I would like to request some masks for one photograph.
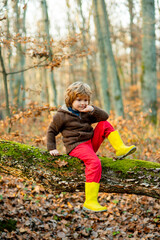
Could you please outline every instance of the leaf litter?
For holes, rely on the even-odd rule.
[[[44,189],[44,187],[28,180],[1,173],[0,174],[0,240],[11,239],[17,239],[21,240],[34,239],[38,240],[47,239],[65,240],[72,239],[93,239],[98,240],[105,239],[109,240],[114,239],[122,240],[133,239],[142,239],[140,240],[152,239],[156,240],[160,239],[160,200],[154,199],[149,197],[123,194],[115,194],[99,193],[99,202],[103,205],[107,205],[107,211],[100,213],[91,213],[83,211],[82,207],[85,197],[83,192],[76,192],[72,193],[62,192],[60,193]]]

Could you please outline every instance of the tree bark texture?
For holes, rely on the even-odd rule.
[[[98,3],[97,4],[100,17],[100,23],[103,31],[104,51],[105,51],[107,55],[108,69],[110,80],[112,88],[112,93],[114,105],[115,112],[116,116],[124,116],[123,104],[122,97],[120,82],[120,81],[115,60],[113,53],[110,36],[109,23],[108,15],[106,5],[104,0],[93,0]]]
[[[49,28],[50,24],[48,14],[48,8],[46,0],[41,0],[42,13],[43,15],[44,20],[44,24],[47,40],[49,55],[49,60],[52,61],[52,54],[53,56],[52,50],[50,46],[50,39],[51,41],[50,37]],[[49,73],[51,86],[52,87],[54,96],[54,106],[57,106],[57,94],[56,85],[54,77],[54,74],[53,70]]]
[[[11,117],[9,103],[9,99],[8,86],[7,79],[7,75],[5,67],[3,58],[2,53],[2,49],[0,45],[0,62],[2,70],[3,78],[5,93],[6,110],[7,116],[10,118]]]
[[[13,103],[14,95],[13,88],[13,84],[12,77],[10,76],[8,76],[9,84],[9,97],[11,102],[11,106]],[[8,49],[8,71],[11,72],[12,72],[11,61],[12,54],[12,50],[10,49]],[[7,16],[6,22],[7,30],[7,38],[9,38],[10,34],[10,20],[8,15],[8,11],[6,12]],[[4,5],[7,9],[7,10],[9,9],[9,5],[8,0],[5,0]]]
[[[98,9],[98,5],[97,0],[93,0],[94,18],[95,26],[97,34],[97,40],[98,44],[100,61],[101,77],[101,93],[103,101],[103,107],[108,113],[110,110],[110,100],[109,91],[108,80],[107,67],[108,69],[107,60],[107,56],[105,51],[104,40],[103,34],[100,22],[100,17]]]
[[[128,0],[128,4],[130,19],[130,43],[131,41],[130,46],[130,69],[131,81],[131,85],[132,85],[136,84],[137,80],[136,82],[136,74],[135,74],[137,69],[136,62],[137,62],[136,57],[136,49],[134,41],[135,36],[134,23],[134,1],[132,0]]]
[[[62,192],[63,191],[67,191],[72,192],[78,190],[84,191],[84,184],[85,180],[84,169],[84,164],[78,159],[67,155],[63,155],[56,157],[52,157],[48,152],[41,149],[18,143],[0,140],[0,172],[11,174],[20,177],[25,177],[45,186],[46,188]],[[100,191],[111,193],[126,193],[131,194],[144,195],[159,199],[160,199],[160,164],[158,163],[134,159],[126,159],[120,160],[110,159],[106,157],[101,158],[102,170],[101,186]]]
[[[157,85],[156,64],[156,57],[155,36],[155,11],[154,0],[142,0],[142,18],[143,22],[142,29],[143,34],[142,37],[142,72],[141,87],[143,106],[143,111],[147,113],[150,119],[155,123],[156,123],[157,117]]]
[[[20,105],[22,108],[23,110],[25,107],[25,96],[26,96],[25,92],[26,94],[25,89],[25,81],[24,72],[22,72],[21,75],[21,80],[22,90],[21,97],[21,101]],[[27,7],[23,9],[23,13],[22,26],[23,32],[25,37],[26,35],[26,13]],[[24,54],[22,52],[21,57],[21,68],[23,69],[25,65],[26,59]],[[23,50],[23,52],[26,52],[26,45],[24,45]]]
[[[24,107],[24,100],[23,102],[24,95],[25,81],[24,76],[24,72],[22,71],[21,73],[17,74],[14,80],[13,88],[14,88],[13,92],[14,94],[14,98],[18,107]],[[20,14],[19,0],[13,3],[14,7],[14,11],[16,15],[15,20],[14,27],[16,34],[20,34],[21,30],[23,30],[24,31],[23,34],[25,34],[25,29],[25,25],[23,26],[25,19],[26,13],[26,9],[24,9],[23,15],[24,19],[21,19]],[[15,59],[14,66],[18,67],[18,69],[23,69],[25,64],[25,57],[23,52],[25,52],[25,50],[26,46],[23,50],[22,44],[18,42],[17,43],[16,55]],[[21,96],[21,86],[23,90]]]

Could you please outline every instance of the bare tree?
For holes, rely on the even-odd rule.
[[[14,92],[13,90],[14,97],[16,101],[17,105],[17,107],[21,107],[24,108],[25,102],[25,80],[24,73],[23,71],[16,75],[16,76],[14,80],[10,79],[10,81],[14,81],[13,85],[14,87]],[[21,36],[22,34],[26,35],[25,21],[26,15],[26,10],[25,1],[23,1],[23,4],[25,7],[24,6],[21,13],[20,6],[20,0],[13,2],[13,6],[15,14],[14,29],[16,34]],[[19,42],[17,42],[16,55],[14,59],[14,64],[16,67],[17,65],[19,69],[23,69],[25,65],[25,52],[26,46]]]
[[[48,46],[49,56],[49,60],[52,61],[53,54],[52,50],[50,46],[50,42],[51,38],[50,37],[49,26],[50,26],[48,14],[48,8],[46,0],[41,0],[42,13],[43,13],[45,27],[46,35]],[[54,95],[54,105],[57,106],[57,93],[56,86],[54,78],[54,73],[52,68],[52,71],[50,73],[50,80]]]
[[[143,104],[143,111],[147,113],[148,116],[153,123],[156,123],[157,119],[157,85],[156,64],[156,57],[155,36],[155,9],[154,0],[142,0],[142,17],[143,23],[142,30],[143,34],[142,37],[142,74],[141,85],[141,89]]]
[[[102,37],[104,45],[104,47],[103,52],[104,50],[107,56],[107,63],[110,80],[112,88],[112,92],[114,107],[116,116],[124,116],[123,108],[123,104],[121,91],[119,75],[118,74],[116,64],[114,57],[111,43],[110,38],[109,22],[108,17],[105,1],[103,0],[94,0],[93,2],[95,6],[97,6],[98,15],[100,16],[100,26],[102,30]]]
[[[102,93],[103,105],[104,109],[109,112],[110,108],[110,104],[109,89],[107,78],[108,78],[107,71],[107,58],[105,50],[104,42],[104,38],[101,27],[100,22],[100,18],[101,16],[98,10],[98,5],[97,0],[93,0],[94,18],[95,25],[97,34],[98,47],[99,49],[100,59],[101,77],[101,89]]]
[[[136,80],[135,73],[137,67],[136,64],[136,49],[134,45],[135,31],[134,24],[133,20],[134,22],[134,0],[128,0],[128,5],[130,17],[130,67],[131,81],[131,85],[136,84]]]
[[[113,53],[110,37],[109,22],[107,10],[106,5],[104,0],[100,0],[99,2],[98,0],[99,8],[101,9],[102,15],[102,25],[105,29],[104,42],[105,48],[106,54],[107,52],[108,68],[109,74],[112,87],[112,91],[114,106],[116,116],[124,116],[123,106],[122,95],[121,90],[120,81],[115,60]]]
[[[0,47],[0,62],[2,70],[3,78],[5,93],[6,106],[6,110],[7,116],[10,118],[11,117],[9,104],[9,100],[8,87],[7,79],[7,75],[4,62],[2,54],[1,45]]]

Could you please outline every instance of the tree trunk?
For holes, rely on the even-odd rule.
[[[84,191],[84,184],[85,180],[84,169],[84,164],[78,159],[67,155],[63,155],[56,157],[52,157],[48,152],[41,149],[18,143],[0,140],[0,172],[5,172],[20,177],[27,177],[27,178],[35,181],[40,184],[43,184],[46,188],[59,191],[67,191],[72,192],[78,189]],[[131,194],[144,195],[160,199],[160,164],[158,163],[141,160],[131,159],[116,160],[105,157],[101,158],[102,168],[101,188],[100,191],[111,193],[126,193]]]
[[[10,21],[8,11],[9,13],[9,5],[8,0],[5,0],[4,5],[7,10],[6,12],[7,16],[6,22],[7,32],[7,37],[9,40],[10,32]],[[10,104],[13,105],[14,94],[13,87],[13,81],[11,76],[8,76],[9,84],[9,90]],[[9,47],[8,52],[8,66],[9,72],[12,72],[11,63],[12,51]]]
[[[52,54],[53,56],[52,50],[50,46],[50,40],[49,25],[50,25],[49,23],[48,12],[48,8],[46,0],[41,0],[42,11],[44,19],[45,31],[47,35],[47,40],[49,55],[49,60],[52,61]],[[56,85],[55,83],[53,69],[49,74],[50,78],[51,86],[53,90],[54,98],[54,105],[57,106],[57,94]]]
[[[25,94],[26,96],[25,91],[25,81],[24,72],[22,72],[21,75],[21,84],[22,88],[21,99],[21,104],[20,104],[23,110],[25,107]],[[22,27],[23,33],[25,37],[26,35],[26,13],[27,7],[26,7],[23,9],[24,13],[23,11]],[[21,56],[21,69],[23,69],[24,68],[26,59],[25,58],[25,53],[24,55],[22,51]],[[26,52],[26,43],[23,48],[23,51]],[[25,5],[25,0],[24,3]]]
[[[7,78],[7,74],[5,68],[4,62],[3,60],[1,46],[0,47],[0,62],[2,69],[3,78],[5,93],[6,110],[6,113],[9,118],[11,117],[9,104],[9,100],[8,87]]]
[[[103,35],[100,23],[100,16],[99,16],[97,0],[93,0],[94,18],[95,25],[97,34],[98,47],[99,49],[100,59],[101,77],[101,88],[103,103],[103,107],[108,113],[110,110],[110,105],[109,88],[108,83],[107,78],[108,80],[107,69],[107,58],[105,50]]]
[[[128,0],[128,5],[130,17],[130,43],[131,41],[130,46],[130,69],[131,81],[131,85],[137,84],[136,83],[136,79],[135,75],[136,69],[136,53],[134,43],[134,34],[135,36],[134,29],[134,22],[133,24],[134,16],[133,9],[134,9],[133,5],[133,0]]]
[[[142,0],[142,14],[143,24],[142,29],[143,33],[142,40],[142,70],[141,89],[143,105],[143,110],[148,116],[150,120],[154,123],[156,123],[157,119],[157,86],[156,65],[156,57],[155,36],[155,11],[154,0]]]
[[[121,90],[119,75],[118,74],[116,64],[113,53],[110,38],[109,24],[108,15],[105,2],[104,0],[94,0],[94,2],[97,2],[98,7],[100,15],[100,23],[102,27],[103,31],[104,45],[107,56],[108,65],[108,69],[112,86],[112,92],[114,105],[115,111],[116,116],[124,116],[123,108],[123,104]]]
[[[41,100],[44,105],[46,103],[49,104],[49,97],[48,84],[47,71],[44,67],[43,69],[41,69],[40,75],[40,79],[42,88],[41,95]]]
[[[17,107],[22,107],[20,105],[21,99],[20,101],[21,85],[23,81],[24,83],[24,73],[22,72],[18,74],[17,74],[14,81],[15,81],[14,86],[14,97],[16,101]],[[17,1],[15,1],[14,5],[15,15],[16,13],[15,30],[16,34],[20,34],[21,28],[20,7],[19,9],[19,0]],[[22,51],[23,52],[21,43],[18,43],[17,41],[17,46],[15,62],[15,66],[18,66],[19,69],[23,68],[22,64],[23,66],[24,60],[23,62],[24,57],[21,55],[23,55]]]

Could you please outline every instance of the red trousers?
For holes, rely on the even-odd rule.
[[[92,139],[80,144],[72,150],[69,154],[70,155],[74,157],[76,157],[80,159],[84,162],[86,169],[85,167],[86,182],[95,182],[99,183],[99,182],[101,178],[101,174],[102,170],[101,163],[100,159],[97,157],[96,153],[101,144],[105,138],[107,138],[110,133],[114,131],[115,131],[111,124],[107,121],[102,121],[98,123],[94,130],[94,134],[92,138]]]

